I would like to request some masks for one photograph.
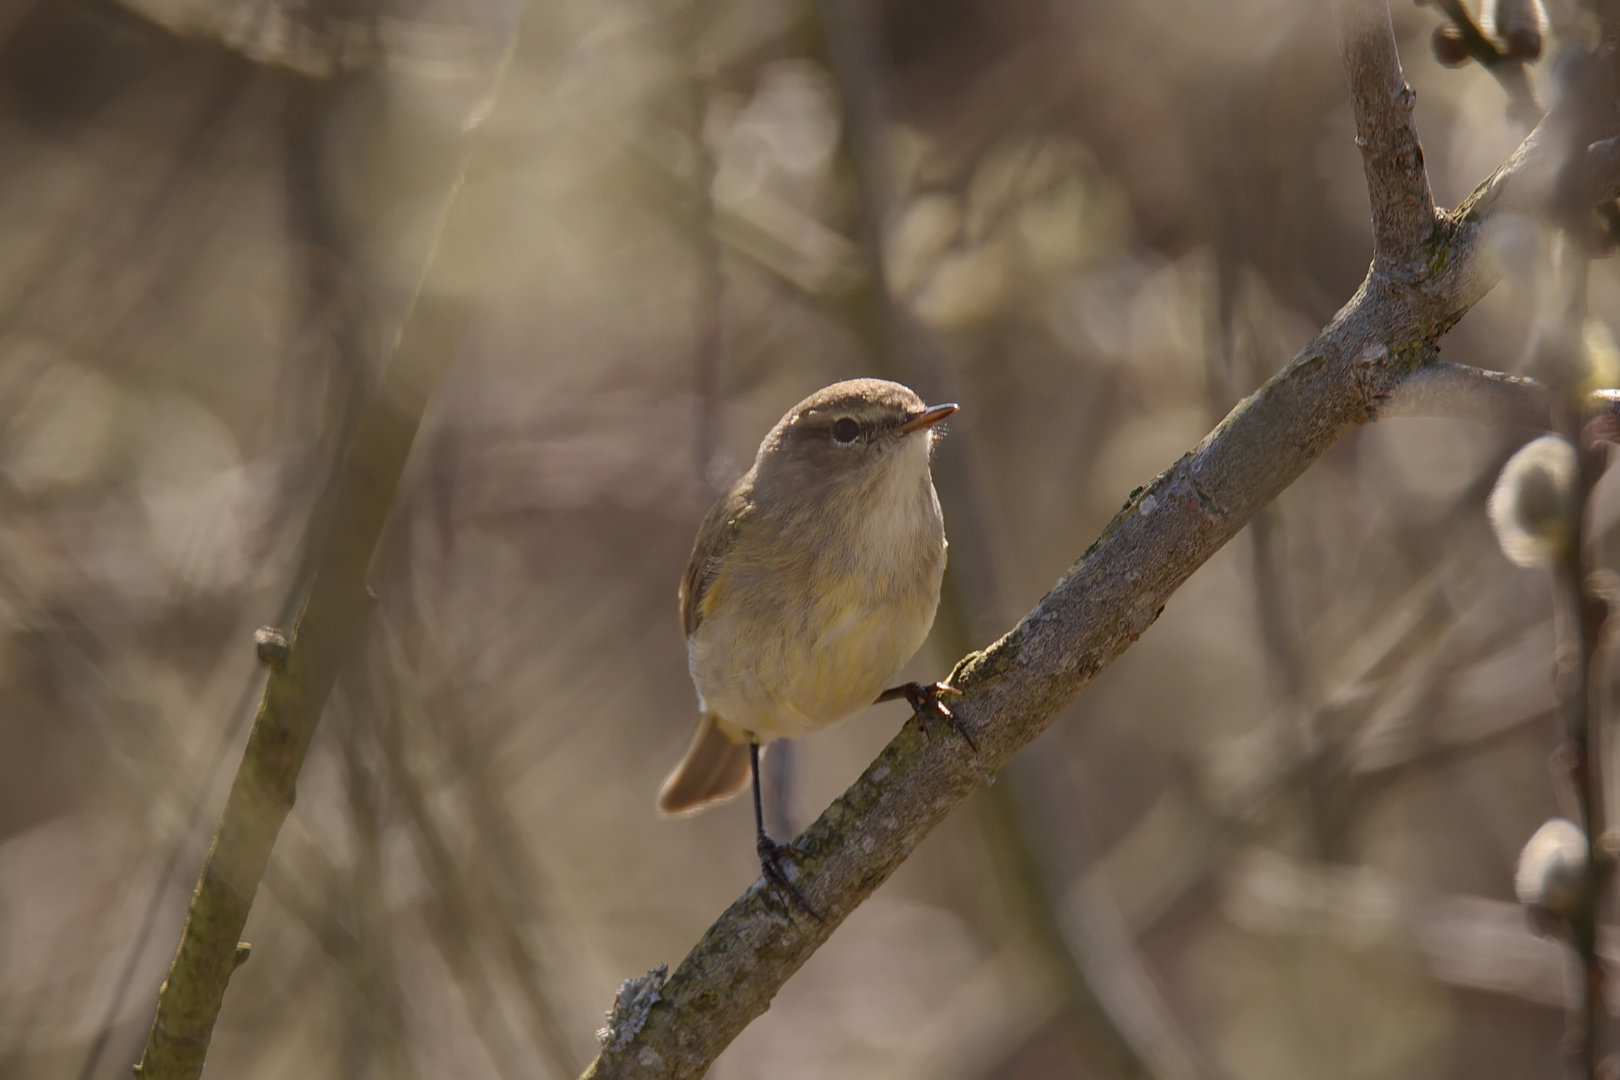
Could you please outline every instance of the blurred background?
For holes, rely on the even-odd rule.
[[[689,820],[659,820],[652,802],[696,718],[674,595],[698,522],[787,407],[834,379],[883,374],[963,405],[935,467],[952,541],[952,579],[934,637],[906,673],[928,681],[1011,627],[1142,484],[1173,462],[1349,299],[1371,256],[1365,188],[1328,6],[1273,0],[884,0],[595,0],[8,0],[0,24],[0,1076],[92,1080],[130,1075],[262,683],[251,631],[290,623],[323,486],[431,254],[444,200],[469,153],[498,220],[483,283],[456,297],[474,312],[420,433],[370,579],[380,601],[362,649],[332,696],[247,929],[253,958],[235,975],[213,1040],[210,1076],[568,1078],[585,1066],[618,982],[683,954],[758,873],[746,799]],[[717,1078],[1434,1077],[1549,1075],[1558,1068],[1565,962],[1511,903],[1518,849],[1559,807],[1549,584],[1496,550],[1482,507],[1497,468],[1528,435],[1448,421],[1372,424],[1337,447],[1177,594],[1155,626],[988,790],[957,811],[829,941],[714,1066]],[[1427,45],[1440,14],[1396,0],[1394,14],[1437,200],[1451,206],[1507,157],[1525,131],[1483,68],[1442,69]],[[799,830],[854,779],[907,715],[888,704],[771,760],[773,829]],[[1445,358],[1513,371],[1525,355],[1538,299],[1535,275],[1516,272],[1443,341]],[[1533,227],[1495,244],[1511,271],[1536,264]],[[1594,312],[1620,319],[1614,266],[1596,264]],[[1610,551],[1620,504],[1604,485],[1595,530]]]

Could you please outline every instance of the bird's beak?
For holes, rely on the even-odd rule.
[[[953,402],[928,407],[891,431],[895,435],[902,435],[915,431],[932,427],[941,422],[958,410],[959,406]]]

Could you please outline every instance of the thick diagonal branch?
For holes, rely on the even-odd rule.
[[[950,682],[966,692],[956,711],[974,732],[978,753],[955,740],[924,740],[910,723],[852,788],[796,842],[799,887],[825,919],[804,919],[773,890],[753,887],[719,919],[663,987],[636,1035],[614,1041],[587,1075],[597,1077],[698,1077],[747,1023],[763,1012],[778,989],[850,912],[886,879],[928,832],[1048,725],[1057,712],[1152,624],[1178,586],[1339,438],[1367,421],[1377,400],[1432,354],[1432,341],[1474,298],[1454,296],[1445,318],[1425,317],[1384,285],[1371,281],[1288,367],[1238,408],[1201,444],[1134,497],[1052,591],[1005,638],[958,663]]]
[[[1403,280],[1422,270],[1423,254],[1437,220],[1413,113],[1415,93],[1404,78],[1387,4],[1384,0],[1334,0],[1334,17],[1356,119],[1356,140],[1363,153],[1373,226],[1375,266]]]

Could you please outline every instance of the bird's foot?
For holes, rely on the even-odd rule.
[[[810,905],[796,886],[787,876],[782,866],[781,860],[787,849],[786,845],[778,844],[762,831],[757,840],[757,848],[764,877],[787,893],[797,905],[818,922],[823,921],[822,916]]]
[[[978,747],[969,730],[944,702],[941,695],[961,696],[963,692],[944,683],[927,684],[912,682],[883,692],[878,701],[885,701],[903,697],[909,703],[925,737],[930,737],[940,721],[948,723],[967,743],[976,752]]]

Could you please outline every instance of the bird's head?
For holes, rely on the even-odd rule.
[[[810,502],[823,502],[835,491],[871,490],[909,481],[926,482],[933,443],[942,433],[938,425],[957,410],[957,404],[926,405],[916,393],[899,383],[874,379],[859,379],[833,384],[811,395],[788,412],[762,443],[755,466],[756,483]]]

